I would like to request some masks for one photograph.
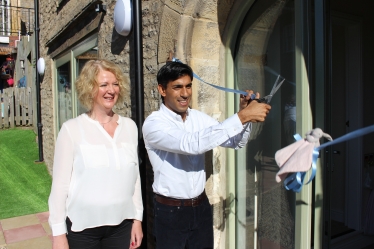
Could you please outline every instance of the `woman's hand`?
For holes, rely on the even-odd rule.
[[[53,236],[52,249],[69,249],[69,247],[67,239],[66,234],[61,234],[63,235]]]
[[[130,249],[133,249],[138,248],[141,244],[143,236],[142,227],[141,221],[137,220],[134,220],[133,223],[132,227],[131,236]]]

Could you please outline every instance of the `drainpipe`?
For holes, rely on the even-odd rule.
[[[1,22],[2,26],[2,35],[5,35],[5,29],[6,31],[5,26],[5,22],[6,24],[5,19],[4,4],[4,0],[1,0],[1,6],[0,10],[1,8],[2,18],[2,24]]]
[[[41,116],[40,85],[40,77],[36,67],[36,98],[37,104],[36,102],[37,114],[37,127],[39,154],[39,160],[34,162],[44,162],[43,155],[42,133],[42,130]],[[35,64],[39,57],[39,4],[38,0],[34,0],[35,25],[34,30],[35,28]]]
[[[142,15],[141,0],[134,0],[133,3],[134,31],[134,39],[135,61],[135,81],[136,103],[136,111],[137,109],[136,121],[138,128],[138,139],[139,161],[139,166],[141,181],[142,196],[144,209],[142,227],[144,236],[143,237],[141,248],[147,248],[147,200],[146,196],[147,192],[146,185],[146,153],[145,146],[142,134],[142,127],[144,120],[144,93],[143,70],[143,56],[142,23]]]
[[[10,1],[6,1],[6,7],[7,19],[6,23],[7,21],[7,34],[5,35],[10,36],[11,28],[10,13]]]

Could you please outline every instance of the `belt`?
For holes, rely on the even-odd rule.
[[[194,207],[200,205],[207,197],[205,191],[203,193],[196,197],[191,199],[177,199],[163,196],[155,193],[155,200],[160,203],[165,205],[174,206],[189,206]]]

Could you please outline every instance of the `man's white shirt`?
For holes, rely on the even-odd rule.
[[[219,146],[227,147],[237,149],[241,148],[246,145],[249,139],[251,127],[251,123],[242,124],[237,114],[235,114],[222,122],[219,122],[205,113],[188,108],[185,122],[180,115],[172,111],[162,104],[159,111],[153,112],[145,121],[142,129],[145,145],[154,173],[153,191],[158,194],[173,198],[184,199],[188,199],[193,198],[199,195],[204,191],[206,179],[205,168],[205,152]]]

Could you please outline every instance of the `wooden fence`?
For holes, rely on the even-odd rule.
[[[0,109],[1,110],[0,117],[0,129],[9,128],[13,128],[17,126],[32,126],[33,122],[33,100],[31,91],[31,87],[21,88],[11,87],[3,90],[3,93],[0,93],[1,106]]]

